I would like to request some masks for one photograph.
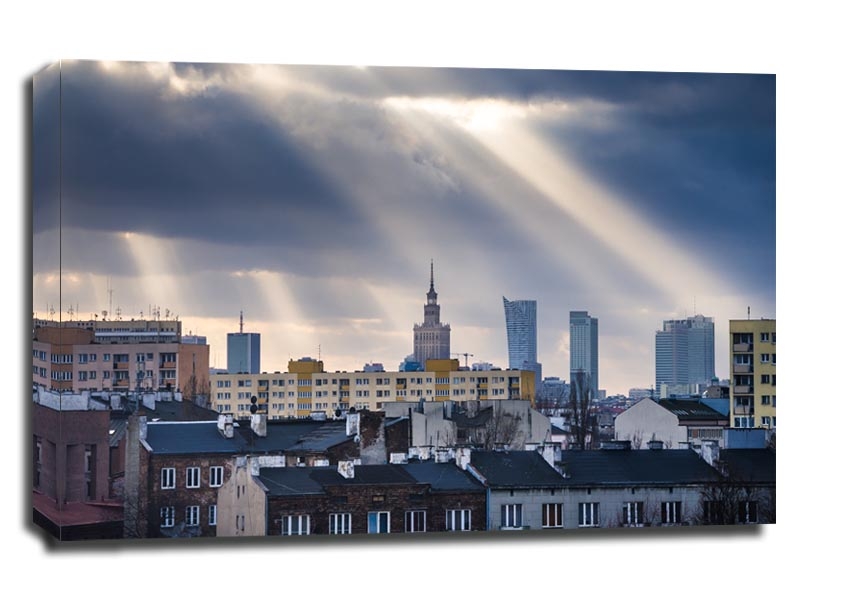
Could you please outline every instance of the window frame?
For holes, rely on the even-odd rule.
[[[409,510],[405,512],[405,533],[423,533],[427,531],[427,519],[426,510]],[[419,522],[420,516],[422,521],[421,526]]]
[[[185,526],[200,526],[200,505],[190,505],[186,507],[185,514]]]
[[[176,489],[176,469],[173,467],[165,467],[161,469],[160,484],[160,489]],[[169,480],[169,485],[167,484]]]
[[[681,501],[665,501],[661,503],[661,525],[676,525],[683,522],[682,509]]]
[[[329,516],[329,529],[328,531],[330,535],[349,535],[352,533],[351,518],[351,513],[348,512],[344,513],[331,513]]]
[[[367,534],[379,534],[390,533],[390,511],[368,511],[367,520]],[[382,521],[381,523],[382,516],[384,516],[386,525],[386,530],[382,530]],[[373,526],[375,523],[375,531]],[[376,521],[373,521],[374,517]]]
[[[578,522],[578,528],[600,527],[600,503],[596,502],[578,502],[578,513],[579,517]]]
[[[470,531],[471,529],[472,510],[467,508],[458,508],[456,509],[446,509],[446,531]],[[458,523],[461,527],[455,527]]]
[[[209,469],[209,486],[214,488],[221,487],[223,483],[224,471],[224,466],[210,466]]]
[[[644,502],[640,501],[625,501],[623,504],[623,525],[627,527],[644,527]]]
[[[191,489],[196,489],[201,487],[201,472],[200,467],[186,467],[186,476],[185,487]],[[193,482],[196,485],[192,485]],[[195,482],[193,481],[195,478]]]
[[[175,526],[175,506],[164,506],[160,508],[160,528],[171,528]]]
[[[501,529],[508,530],[523,529],[524,526],[522,504],[520,503],[513,503],[509,504],[501,504]]]
[[[297,536],[310,535],[310,515],[305,514],[282,515],[280,526],[280,535],[285,536]],[[295,521],[297,526],[295,531],[293,525]]]
[[[542,528],[549,529],[563,528],[563,503],[542,503]]]
[[[217,504],[213,504],[208,506],[208,522],[209,526],[217,526]]]

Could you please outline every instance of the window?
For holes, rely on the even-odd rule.
[[[368,513],[368,533],[372,534],[389,533],[390,531],[390,513],[386,511],[372,511]]]
[[[170,506],[160,508],[160,527],[173,527],[175,518],[175,507]]]
[[[766,363],[770,362],[770,356],[768,353],[764,353],[760,355],[760,362],[762,363]]]
[[[507,504],[501,506],[501,526],[503,529],[522,528],[522,504]]]
[[[771,399],[770,395],[762,395],[761,400],[761,404],[764,405],[770,405],[771,403]]]
[[[704,522],[707,524],[724,524],[723,508],[721,502],[717,501],[703,501],[703,512]]]
[[[770,427],[771,425],[771,417],[767,416],[763,416],[762,418],[761,416],[761,422],[762,426],[766,427]]]
[[[216,504],[209,506],[208,515],[208,524],[211,526],[217,526],[217,508]]]
[[[175,488],[175,468],[163,468],[161,471],[161,489],[171,489]]]
[[[450,509],[446,511],[446,531],[467,531],[471,529],[471,509]]]
[[[579,503],[578,514],[579,512],[579,527],[599,527],[599,503]]]
[[[754,428],[754,417],[734,417],[734,428]]]
[[[681,515],[681,501],[674,501],[672,502],[663,502],[661,505],[661,523],[665,525],[681,523],[682,518]]]
[[[762,374],[764,375],[761,375],[761,384],[768,384],[771,382],[770,375],[766,374]]]
[[[220,487],[223,482],[223,466],[215,466],[210,468],[209,475],[210,487]]]
[[[199,512],[200,506],[196,505],[186,507],[186,526],[199,526]]]
[[[760,335],[760,341],[763,342],[769,342],[769,333],[767,332],[761,332]]]
[[[288,515],[281,518],[281,535],[285,536],[302,535],[309,535],[310,531],[310,517],[307,515]]]
[[[200,467],[188,467],[186,470],[186,488],[200,488]]]
[[[338,535],[351,534],[351,513],[332,513],[329,518],[329,534]]]
[[[426,511],[422,510],[418,510],[416,511],[407,511],[405,514],[405,532],[426,532]]]
[[[558,503],[553,504],[543,504],[542,527],[547,528],[559,528],[563,527],[562,512],[562,504]]]
[[[625,502],[623,505],[623,525],[631,527],[643,527],[643,502]]]

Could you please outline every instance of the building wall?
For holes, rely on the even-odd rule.
[[[623,507],[625,502],[643,502],[643,517],[648,526],[661,526],[661,503],[681,501],[681,522],[690,526],[699,516],[702,486],[678,485],[676,486],[631,487],[611,487],[607,486],[588,488],[567,488],[564,497],[564,528],[569,529],[579,529],[579,503],[599,503],[599,526],[603,528],[623,526]]]
[[[503,530],[502,513],[502,505],[518,504],[522,505],[522,529],[543,529],[543,504],[555,504],[564,502],[564,494],[562,489],[544,488],[536,489],[491,489],[489,498],[489,505],[488,522],[491,530]]]
[[[656,369],[655,389],[661,389],[661,384],[688,386],[695,386],[695,392],[702,386],[710,384],[715,375],[714,325],[712,318],[701,315],[696,315],[685,319],[667,320],[663,322],[663,330],[656,333],[655,351]]]
[[[731,427],[753,427],[776,428],[776,320],[772,319],[747,320],[730,320],[729,332],[731,378],[730,391]],[[746,339],[751,342],[741,341]]]
[[[643,399],[617,416],[614,423],[615,439],[632,441],[632,449],[637,449],[644,448],[646,443],[654,439],[664,442],[668,448],[679,448],[679,442],[687,442],[687,429],[679,424],[678,418],[671,412],[650,399]],[[639,440],[640,444],[637,448],[633,442]]]
[[[354,407],[360,410],[383,410],[390,402],[497,400],[515,399],[534,400],[534,372],[512,370],[466,371],[459,370],[458,360],[429,361],[432,366],[425,372],[324,372],[320,363],[319,370],[301,371],[297,365],[289,366],[289,371],[284,373],[241,374],[215,373],[210,375],[210,408],[222,413],[232,413],[239,419],[250,415],[250,398],[255,394],[260,408],[267,413],[269,419],[305,418],[315,411],[323,411],[329,414]]]
[[[598,319],[590,316],[587,311],[570,311],[570,381],[576,378],[571,374],[579,371],[590,374],[590,386],[593,398],[598,398],[599,378],[598,351]]]
[[[245,373],[256,374],[261,372],[260,365],[260,333],[229,333],[227,336],[227,369],[229,373]]]
[[[253,475],[247,457],[238,457],[230,460],[232,475],[218,491],[217,501],[218,511],[218,525],[215,532],[218,537],[251,537],[267,535],[267,490]]]
[[[102,501],[111,498],[109,483],[109,411],[102,410],[74,411],[59,411],[33,403],[33,448],[40,446],[40,463],[36,452],[34,456],[33,474],[38,471],[38,485],[33,485],[35,489],[56,500],[59,505],[69,502]],[[90,459],[86,460],[86,452],[91,452]]]
[[[147,523],[138,534],[142,537],[203,537],[216,535],[216,526],[209,524],[209,507],[217,504],[219,488],[210,486],[210,467],[224,467],[223,483],[231,477],[233,466],[229,455],[159,455],[152,453],[142,443],[140,451],[139,504],[137,509]],[[165,528],[160,527],[160,508],[169,506],[174,508],[174,526]],[[200,467],[200,488],[187,488],[187,467]],[[171,489],[163,489],[161,472],[163,468],[175,468],[175,487]],[[187,506],[199,506],[199,525],[194,527],[185,525]]]

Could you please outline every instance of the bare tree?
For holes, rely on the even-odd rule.
[[[569,413],[572,433],[575,441],[581,448],[587,448],[587,438],[596,439],[595,436],[590,436],[594,427],[593,418],[590,411],[592,402],[591,393],[591,379],[590,374],[584,371],[573,371],[570,386]]]
[[[490,450],[498,446],[505,446],[510,447],[515,443],[520,432],[521,417],[507,412],[503,409],[501,402],[497,402],[495,407],[492,408],[492,414],[483,427],[478,430],[477,437],[479,445],[486,450]]]
[[[775,487],[746,480],[731,471],[723,464],[717,464],[718,479],[702,491],[698,509],[692,520],[697,525],[727,525],[757,523],[775,523]]]

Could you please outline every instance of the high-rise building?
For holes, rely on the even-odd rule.
[[[427,300],[424,306],[424,323],[414,325],[414,358],[417,363],[425,366],[427,359],[450,359],[450,326],[440,322],[440,307],[437,301],[437,294],[434,287],[433,262],[432,260],[431,269],[430,289],[427,294]]]
[[[744,320],[733,320],[729,321],[731,368],[730,395],[730,406],[731,426],[736,428],[755,427],[776,429],[776,320],[772,319]]]
[[[655,393],[661,397],[667,397],[674,392],[685,395],[699,393],[702,389],[710,384],[715,375],[714,350],[714,324],[712,318],[701,315],[696,315],[685,319],[663,320],[663,331],[656,331],[655,346]]]
[[[243,330],[243,312],[241,312],[240,319],[240,329],[238,333],[227,333],[227,369],[229,373],[260,373],[260,333],[245,333]]]
[[[598,378],[599,374],[598,363],[598,319],[590,316],[587,311],[570,311],[570,380],[575,382],[575,374],[582,373],[589,377],[592,398],[598,398]]]
[[[537,322],[536,318],[537,308],[536,300],[519,300],[511,301],[503,297],[507,337],[509,365],[510,369],[526,370],[535,372],[535,389],[540,391],[542,380],[542,367],[537,361]]]

